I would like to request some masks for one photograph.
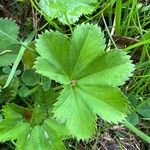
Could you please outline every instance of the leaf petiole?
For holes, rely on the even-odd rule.
[[[123,124],[129,129],[141,138],[147,142],[150,143],[150,137],[143,132],[141,131],[133,125],[126,120],[122,122],[124,123]]]

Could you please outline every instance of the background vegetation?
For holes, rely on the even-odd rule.
[[[121,87],[131,103],[132,107],[132,113],[128,117],[128,119],[131,123],[139,128],[148,135],[150,134],[149,126],[150,112],[150,5],[148,0],[100,0],[98,5],[94,12],[90,15],[84,15],[80,17],[78,24],[85,22],[96,23],[100,26],[105,33],[107,49],[114,48],[120,48],[130,54],[136,69],[132,77],[125,85]],[[19,38],[23,40],[27,38],[30,33],[34,31],[36,36],[46,29],[60,30],[66,34],[70,34],[72,29],[76,26],[76,23],[68,26],[62,24],[56,19],[48,23],[42,15],[32,6],[30,1],[26,0],[0,0],[0,17],[6,17],[14,19],[20,27],[20,33]],[[86,142],[84,141],[79,142],[73,139],[65,142],[67,149],[73,149],[86,150],[95,149],[93,150],[102,149],[106,150],[121,149],[135,150],[134,149],[146,150],[150,148],[148,144],[140,139],[135,135],[133,134],[122,125],[112,125],[107,123],[100,119],[98,119],[97,124],[99,130],[95,136],[95,137]],[[36,54],[29,51],[26,51],[15,73],[15,76],[19,78],[21,84],[18,84],[16,80],[6,89],[0,91],[0,105],[1,109],[5,103],[13,101],[23,106],[29,101],[24,101],[24,98],[29,91],[31,94],[35,92],[37,87],[36,83],[38,83],[38,76],[34,77],[34,83],[30,84],[32,82],[27,79],[25,74],[30,74],[32,78],[32,72],[24,71],[24,67],[30,68],[33,64]],[[6,80],[3,75],[9,75],[12,65],[6,66],[1,65],[0,68],[0,86],[4,86]],[[10,142],[6,142],[0,145],[0,149],[14,149],[14,145]],[[51,83],[51,87],[56,87],[57,83],[46,81]],[[0,64],[5,60],[2,60],[0,54]]]

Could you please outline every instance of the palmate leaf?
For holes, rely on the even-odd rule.
[[[133,74],[130,73],[134,70],[134,66],[126,53],[120,50],[112,50],[108,52],[105,51],[105,41],[102,33],[100,29],[97,25],[81,24],[74,31],[70,41],[65,35],[60,33],[51,31],[43,33],[36,42],[37,51],[41,56],[37,58],[37,62],[35,64],[36,71],[41,74],[59,82],[65,86],[58,100],[54,105],[54,116],[59,122],[65,123],[71,134],[79,139],[86,139],[90,137],[94,132],[96,128],[96,124],[95,120],[97,115],[103,119],[111,123],[115,123],[122,122],[125,118],[129,111],[129,107],[126,96],[123,94],[117,86],[123,85],[127,78]]]
[[[94,10],[95,9],[97,4],[97,0],[41,0],[39,4],[40,7],[46,15],[47,16],[52,19],[56,18],[60,19],[58,20],[64,24],[73,23],[75,23],[77,21],[82,14],[91,14]]]

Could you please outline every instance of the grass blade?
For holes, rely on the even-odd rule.
[[[8,86],[12,80],[14,76],[16,70],[18,66],[20,61],[21,61],[23,55],[27,45],[31,42],[34,36],[34,35],[32,32],[30,36],[29,34],[29,36],[23,43],[23,45],[25,45],[25,47],[23,46],[21,46],[20,50],[15,61],[10,73],[6,82],[6,83],[3,88],[9,87]]]
[[[120,31],[121,17],[122,4],[122,0],[117,0],[116,3],[116,8],[115,17],[116,15],[115,24],[115,31],[117,35],[120,35]]]

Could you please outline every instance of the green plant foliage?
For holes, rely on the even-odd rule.
[[[51,108],[54,102],[55,102],[56,96],[52,91],[49,91],[45,92],[41,90],[39,90],[32,98],[36,101],[35,102],[33,110],[22,107],[12,103],[13,104],[8,104],[4,106],[3,110],[4,114],[4,118],[0,123],[0,142],[2,142],[10,140],[17,140],[16,145],[16,149],[19,150],[34,150],[36,145],[36,150],[40,150],[42,149],[47,150],[51,149],[52,150],[61,150],[65,149],[62,140],[68,137],[68,132],[63,124],[59,124],[51,118],[52,114],[52,108]]]
[[[6,73],[4,74],[9,75],[11,71],[11,68],[8,66],[6,66],[2,68],[3,73]],[[15,75],[13,76],[17,76],[21,74],[21,70],[16,70]]]
[[[9,85],[12,80],[14,76],[20,61],[21,61],[23,55],[25,50],[27,49],[25,47],[30,43],[31,43],[32,40],[34,36],[34,33],[31,33],[25,41],[21,43],[25,46],[21,46],[21,47],[18,54],[16,59],[14,63],[10,73],[7,80],[5,86],[4,84],[4,88],[5,88]]]
[[[141,117],[147,120],[150,118],[150,101],[149,97],[147,100],[142,100],[142,103],[140,99],[138,100],[136,96],[131,94],[129,96],[130,104],[132,108],[132,110],[128,116],[127,119],[130,123],[134,125],[134,126],[138,124],[141,119]]]
[[[0,18],[0,67],[3,66],[8,65],[14,62],[16,58],[17,55],[15,54],[15,50],[17,46],[16,46],[15,42],[17,42],[14,40],[17,40],[19,31],[19,28],[15,22],[11,19],[4,18],[6,19]]]
[[[97,4],[97,0],[41,0],[39,4],[39,5],[41,9],[46,15],[47,16],[52,19],[57,18],[58,18],[58,20],[64,24],[73,23],[75,23],[79,18],[82,14],[91,14],[94,10],[95,9]]]
[[[96,121],[97,115],[103,119],[111,123],[115,123],[122,122],[125,118],[129,111],[129,105],[126,97],[120,90],[118,86],[124,84],[128,77],[132,75],[131,73],[134,69],[134,66],[126,53],[120,50],[112,50],[108,52],[105,51],[105,42],[103,34],[100,29],[97,25],[85,24],[80,24],[74,31],[72,35],[71,40],[67,37],[59,32],[47,31],[40,36],[36,43],[37,52],[39,53],[40,57],[38,57],[35,66],[36,72],[51,79],[63,84],[64,88],[61,93],[57,101],[54,105],[54,116],[60,123],[65,123],[71,134],[78,139],[87,139],[92,136],[96,128]]]
[[[127,119],[131,124],[135,126],[136,125],[139,123],[139,117],[137,113],[136,112],[132,112],[132,113],[128,115]]]
[[[41,77],[41,84],[44,90],[45,91],[49,90],[51,86],[51,81],[48,77],[42,76]]]
[[[22,97],[27,97],[29,95],[30,91],[24,84],[23,87],[22,85],[18,92],[19,96]]]
[[[9,102],[13,100],[13,98],[14,100],[16,95],[17,95],[19,83],[19,79],[16,77],[15,76],[11,83],[7,88],[1,89],[0,94],[0,103],[3,103],[5,100],[5,102]],[[3,75],[1,76],[0,77],[0,87],[3,87],[5,84],[8,77],[7,75]]]
[[[148,99],[146,100],[140,104],[139,104],[137,108],[137,112],[142,115],[142,116],[146,118],[150,118],[150,99]]]
[[[3,66],[9,65],[10,64],[14,62],[16,58],[16,57],[15,53],[14,55],[10,54],[4,54],[6,55],[1,55],[0,58],[0,67]]]
[[[34,86],[40,83],[40,75],[36,73],[35,72],[33,69],[28,69],[24,71],[22,75],[22,81],[23,81],[25,85],[30,86]]]
[[[35,52],[28,49],[26,49],[22,58],[22,61],[24,65],[25,70],[26,69],[32,69],[33,65],[34,67],[34,62],[35,62],[37,55],[34,53]],[[33,44],[32,42],[29,46],[30,48],[34,50],[35,48],[34,42]]]
[[[16,21],[11,20],[13,19],[9,19],[5,18],[5,19],[0,18],[0,34],[1,32],[0,36],[0,40],[1,38],[0,43],[0,52],[2,52],[2,50],[7,50],[9,46],[15,43],[14,39],[15,40],[17,40],[19,31],[19,28],[15,22]],[[7,35],[4,35],[5,34]]]

